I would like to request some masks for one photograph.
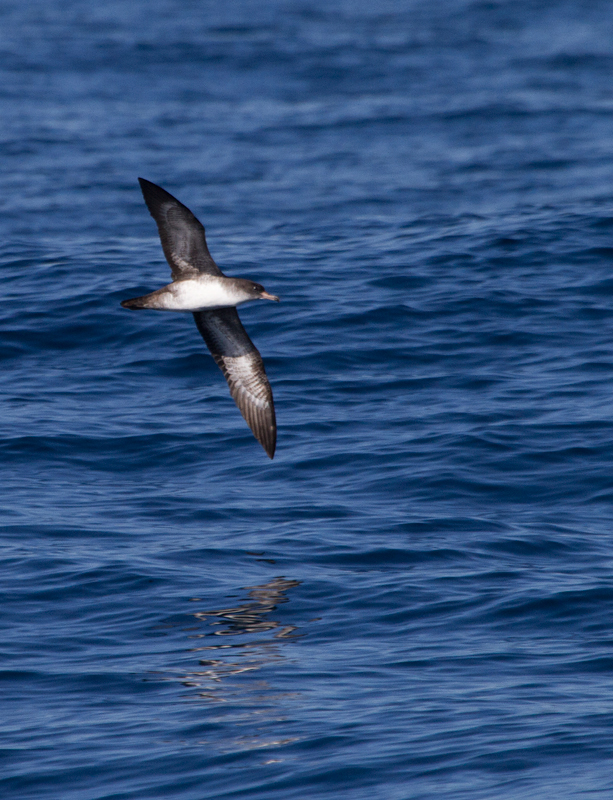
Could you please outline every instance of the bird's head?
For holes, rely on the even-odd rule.
[[[241,293],[246,298],[241,302],[246,302],[250,300],[259,300],[261,299],[279,302],[280,298],[267,292],[262,285],[253,281],[242,279],[239,288]]]

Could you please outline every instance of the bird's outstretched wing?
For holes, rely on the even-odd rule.
[[[214,359],[226,378],[231,394],[244,418],[255,436],[271,459],[274,455],[276,444],[276,420],[272,392],[260,354],[251,341],[241,322],[236,309],[228,307],[212,310],[193,312],[195,322]]]
[[[204,227],[191,211],[165,190],[153,183],[142,178],[138,178],[148,208],[157,225],[164,253],[170,266],[173,280],[188,277],[193,277],[203,273],[213,275],[223,274],[210,255],[206,242]]]

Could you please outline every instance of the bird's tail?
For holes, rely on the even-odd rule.
[[[149,295],[143,296],[125,300],[121,302],[121,306],[128,309],[140,309],[152,307],[148,303]]]

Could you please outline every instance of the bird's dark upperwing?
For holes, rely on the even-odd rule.
[[[276,444],[276,422],[272,391],[267,378],[262,358],[243,327],[236,309],[228,307],[213,310],[193,312],[195,322],[215,361],[223,373],[228,383],[231,394],[244,418],[255,436],[271,459],[274,455]]]
[[[203,273],[213,275],[223,274],[210,255],[206,242],[204,227],[188,208],[159,186],[139,177],[141,189],[148,208],[157,225],[164,253],[170,266],[173,280],[196,276]]]

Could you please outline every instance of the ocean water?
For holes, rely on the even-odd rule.
[[[0,171],[1,359],[0,380],[1,634],[0,795],[21,800],[222,800],[532,800],[612,797],[613,787],[613,5],[603,1],[342,0],[190,1],[5,0],[0,6]],[[126,312],[118,302],[167,283],[170,273],[135,179],[140,175],[167,188],[203,220],[212,254],[227,274],[259,280],[283,302],[243,306],[241,318],[264,358],[275,397],[279,430],[277,454],[271,463],[249,432],[189,315]]]

